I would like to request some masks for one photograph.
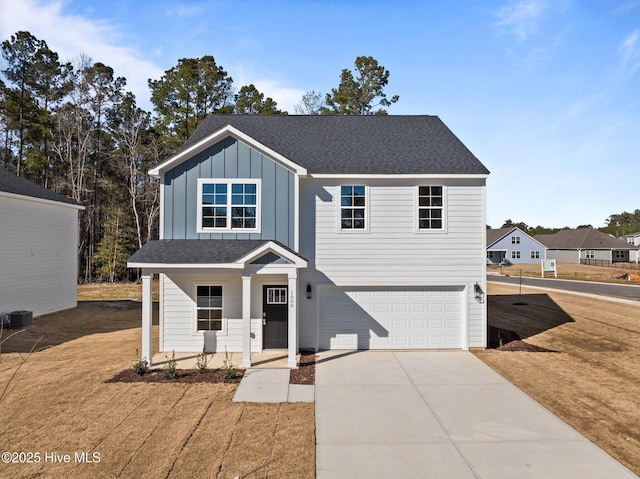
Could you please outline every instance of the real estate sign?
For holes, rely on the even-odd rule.
[[[555,278],[557,278],[556,260],[554,259],[543,259],[545,260],[541,260],[542,274],[543,279],[544,277],[545,272],[548,273],[554,273]]]

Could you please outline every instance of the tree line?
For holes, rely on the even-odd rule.
[[[640,209],[635,209],[633,213],[625,212],[610,215],[605,221],[606,226],[597,229],[597,230],[611,235],[618,238],[626,235],[640,232]],[[562,228],[550,228],[542,226],[532,227],[523,222],[515,222],[508,218],[500,228],[517,227],[530,235],[552,234],[565,229],[571,229],[567,226]],[[593,225],[580,225],[576,228],[593,228]]]
[[[158,181],[147,174],[149,168],[174,153],[210,113],[239,114],[286,114],[271,97],[266,96],[252,84],[235,89],[232,78],[209,54],[199,58],[182,58],[158,79],[148,79],[152,113],[140,108],[124,77],[117,76],[112,68],[85,55],[66,62],[42,40],[25,31],[20,31],[1,43],[1,53],[7,67],[0,72],[0,166],[45,187],[69,197],[85,207],[79,216],[78,260],[79,282],[133,280],[136,272],[126,270],[126,259],[149,240],[158,237],[159,193]],[[338,86],[325,95],[313,90],[305,93],[295,109],[296,114],[386,114],[386,108],[399,100],[397,95],[388,99],[384,91],[390,73],[372,57],[363,56],[356,59],[354,70],[342,69]]]

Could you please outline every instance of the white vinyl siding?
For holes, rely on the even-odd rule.
[[[77,255],[78,209],[60,204],[36,201],[0,195],[0,313],[21,310],[32,311],[35,316],[75,307],[77,303]]]
[[[225,346],[229,352],[238,352],[242,350],[242,276],[237,273],[185,273],[160,274],[160,285],[163,302],[161,314],[162,326],[160,340],[160,351],[193,352],[202,352],[203,344],[208,352],[224,352]],[[223,292],[223,331],[197,331],[195,326],[196,304],[196,286],[201,284],[221,285]],[[252,281],[251,292],[251,350],[255,352],[262,350],[262,285],[267,284],[278,284],[286,281],[286,275],[255,275]]]
[[[434,231],[424,234],[416,230],[416,209],[417,187],[425,182],[418,180],[367,180],[369,208],[368,236],[337,234],[335,226],[335,212],[340,196],[339,181],[333,183],[328,180],[302,180],[301,185],[301,211],[315,211],[315,218],[311,215],[301,215],[301,255],[310,260],[310,266],[318,270],[305,272],[302,281],[331,283],[341,286],[438,286],[467,285],[467,291],[472,291],[474,282],[485,285],[486,258],[485,243],[485,188],[483,179],[445,180],[440,182],[446,189],[445,210],[446,231]],[[472,293],[468,293],[469,346],[485,347],[486,335],[486,307],[473,299]],[[306,313],[313,314],[309,307],[300,317],[304,319]],[[309,336],[301,336],[301,344],[309,340]],[[302,325],[301,332],[308,331],[308,326]]]

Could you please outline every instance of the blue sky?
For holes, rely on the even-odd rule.
[[[388,109],[390,114],[437,114],[491,171],[487,192],[487,223],[496,228],[508,218],[535,226],[563,227],[583,225],[604,226],[609,215],[640,208],[640,0],[498,0],[457,2],[414,0],[216,0],[206,1],[126,0],[0,0],[0,39],[7,39],[18,30],[26,30],[44,41],[64,59],[71,60],[83,53],[114,68],[117,75],[124,76],[142,107],[151,110],[147,79],[157,79],[181,58],[211,55],[233,77],[235,88],[251,83],[291,113],[305,91],[316,90],[325,93],[338,85],[341,69],[352,68],[357,55],[373,56],[391,72],[387,95],[399,94],[400,101]]]

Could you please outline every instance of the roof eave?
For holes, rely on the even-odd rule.
[[[443,173],[431,174],[427,173],[397,174],[390,173],[382,174],[369,174],[347,173],[309,173],[306,177],[316,179],[369,179],[386,178],[409,179],[446,179],[450,178],[463,179],[487,179],[490,174],[469,174]]]
[[[79,210],[84,210],[85,207],[76,203],[67,202],[48,199],[32,196],[0,191],[0,196],[18,199],[40,203],[67,207]]]

